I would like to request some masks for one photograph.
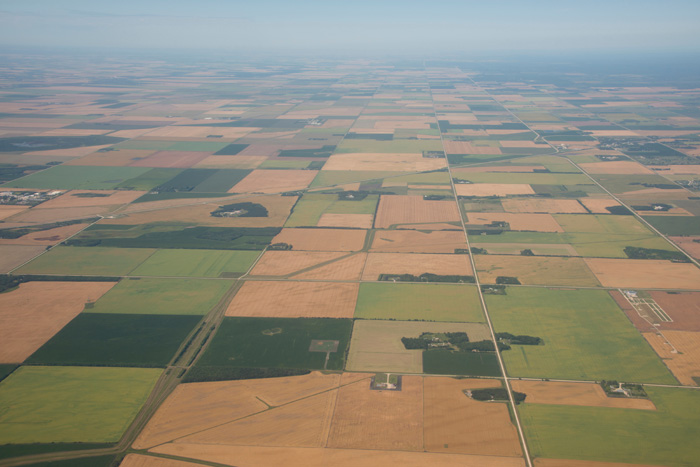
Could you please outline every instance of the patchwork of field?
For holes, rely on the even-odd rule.
[[[455,201],[427,201],[419,196],[407,196],[385,195],[380,197],[380,200],[374,224],[375,228],[381,229],[390,228],[407,224],[417,224],[447,222],[459,222],[459,213]]]
[[[562,226],[558,224],[554,217],[548,214],[522,214],[500,213],[477,213],[473,214],[469,213],[467,223],[471,225],[487,225],[496,222],[504,222],[508,224],[511,230],[520,231],[551,232],[564,232]]]
[[[468,255],[440,254],[416,254],[394,253],[369,253],[362,273],[362,279],[368,281],[377,280],[381,274],[411,274],[417,276],[426,273],[441,275],[456,275],[461,276],[473,274],[470,261]]]
[[[273,243],[285,243],[292,246],[294,250],[313,251],[358,251],[363,248],[367,231],[363,230],[337,229],[324,229],[284,228],[278,235],[274,237]]]
[[[255,170],[230,189],[229,193],[280,193],[290,191],[306,189],[316,176],[316,171],[296,170]]]
[[[375,252],[408,253],[454,253],[456,249],[468,249],[466,242],[464,233],[460,231],[423,231],[401,230],[375,231],[370,251]]]
[[[549,285],[594,287],[600,284],[594,275],[589,269],[582,258],[533,256],[518,256],[510,255],[504,256],[487,254],[489,255],[475,255],[474,258],[480,278],[486,283],[498,283],[498,277],[515,277],[521,284],[532,285]]]
[[[69,275],[73,274],[84,275],[125,275],[151,256],[157,250],[141,248],[113,248],[95,247],[87,248],[58,246],[43,254],[17,270],[18,274],[50,274]]]
[[[512,380],[511,385],[513,390],[527,394],[526,403],[574,406],[600,407],[647,410],[657,410],[652,400],[640,398],[609,397],[599,384],[592,383]]]

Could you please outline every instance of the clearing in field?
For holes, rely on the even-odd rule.
[[[385,195],[381,196],[375,220],[375,228],[385,229],[407,224],[437,223],[446,222],[460,222],[460,215],[456,204],[453,200],[447,201],[432,201],[426,200],[421,196],[408,196]]]
[[[0,273],[6,273],[28,261],[47,250],[45,246],[31,246],[9,245],[0,245]]]
[[[651,382],[673,384],[674,379],[660,360],[649,347],[606,291],[508,287],[506,295],[485,295],[486,300],[496,332],[506,332],[540,337],[545,344],[539,345],[514,345],[502,354],[509,375],[516,377],[554,378],[577,380],[610,380]]]
[[[526,404],[547,404],[577,406],[602,407],[647,410],[657,410],[654,404],[650,399],[618,397],[609,397],[598,383],[574,382],[529,381],[511,380],[512,390],[527,394]]]
[[[163,249],[157,251],[138,267],[131,272],[131,276],[168,276],[191,277],[236,277],[245,273],[253,264],[260,254],[258,251],[212,250]]]
[[[94,302],[114,286],[114,282],[28,282],[20,284],[18,289],[0,294],[0,363],[21,363],[52,337],[81,312],[87,302]]]
[[[0,405],[4,407],[3,422],[0,426],[0,444],[17,443],[101,442],[117,442],[138,412],[161,374],[161,370],[156,369],[22,366],[0,384]]]
[[[663,359],[665,364],[682,384],[687,385],[696,386],[698,378],[700,380],[700,333],[668,330],[663,332],[663,336],[653,332],[644,332],[643,335],[659,356]]]
[[[686,389],[654,387],[646,386],[645,390],[656,407],[656,411],[536,404],[520,404],[518,408],[532,456],[562,459],[576,459],[606,462],[624,462],[636,464],[668,465],[681,466],[695,464],[697,459],[697,446],[695,434],[696,423],[700,413],[700,392]]]
[[[347,371],[363,371],[405,373],[423,373],[423,350],[407,350],[401,340],[402,337],[417,337],[424,332],[466,332],[472,342],[490,339],[488,328],[484,324],[468,323],[451,323],[404,321],[356,320],[354,325],[348,360],[346,367]]]
[[[504,197],[510,195],[534,194],[535,192],[529,184],[514,184],[484,183],[471,183],[467,184],[455,184],[455,190],[458,196],[473,197],[486,197],[495,196]]]
[[[63,274],[68,275],[72,274],[85,275],[126,275],[150,256],[156,250],[144,248],[69,247],[59,246],[52,249],[21,268],[16,273],[21,274]]]
[[[493,284],[497,282],[498,277],[516,277],[521,284],[528,285],[547,285],[580,286],[594,287],[599,285],[598,281],[588,268],[583,259],[572,257],[540,257],[534,256],[490,255],[475,255],[474,258],[479,276],[484,282]]]
[[[501,456],[522,456],[519,438],[515,427],[511,421],[507,403],[476,401],[465,395],[464,390],[502,386],[500,380],[457,379],[441,377],[425,377],[424,382],[424,441],[426,451]]]
[[[410,274],[417,276],[426,273],[441,275],[473,275],[469,255],[441,254],[417,254],[395,253],[369,253],[362,274],[362,280],[373,281],[378,280],[381,274]]]
[[[478,213],[468,213],[468,224],[473,225],[488,225],[497,222],[505,222],[509,224],[510,230],[521,231],[550,232],[562,232],[564,231],[551,214],[524,214],[502,213],[488,213],[480,212]]]
[[[358,293],[358,283],[274,281],[246,281],[233,300],[226,311],[226,316],[271,317],[297,318],[301,317],[312,318],[352,318]]]
[[[268,409],[268,405],[273,406],[280,406],[338,387],[341,375],[313,372],[308,375],[276,378],[198,383],[179,385],[151,419],[134,444],[136,449],[144,449],[234,421]]]
[[[422,377],[403,375],[401,391],[373,391],[365,380],[340,388],[327,446],[333,448],[397,450],[408,451],[423,451],[423,415],[422,411],[423,389]]]
[[[358,251],[363,248],[367,231],[363,230],[345,229],[325,229],[319,228],[315,229],[299,228],[284,228],[272,241],[273,244],[278,243],[285,243],[293,246],[293,250],[312,251]]]
[[[604,287],[621,288],[655,288],[678,289],[697,289],[700,282],[700,270],[694,265],[690,263],[676,263],[666,260],[645,260],[601,258],[585,258],[584,260],[590,269]]]
[[[344,153],[331,155],[323,167],[322,172],[333,171],[371,171],[378,172],[377,176],[381,177],[380,172],[419,172],[443,169],[446,165],[446,159],[442,158],[426,158],[419,154],[413,154],[409,153],[403,154],[371,153]]]
[[[450,284],[372,283],[362,283],[360,287],[355,314],[355,318],[365,319],[400,320],[415,320],[453,322],[483,322],[483,317],[476,287],[470,286]]]
[[[372,252],[418,253],[453,253],[457,249],[468,249],[465,239],[464,233],[460,231],[432,231],[428,232],[411,230],[392,230],[390,231],[379,231],[375,232],[371,248]]]
[[[147,278],[135,279],[124,279],[98,301],[86,308],[88,313],[107,313],[165,315],[205,315],[215,305],[233,284],[233,280],[171,279]]]
[[[279,193],[306,189],[315,177],[317,172],[312,170],[274,170],[255,170],[234,186],[227,192],[232,193]]]
[[[506,199],[502,201],[503,208],[508,212],[517,213],[587,213],[586,209],[576,200],[556,199],[530,198],[532,199]]]

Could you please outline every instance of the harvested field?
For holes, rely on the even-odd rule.
[[[227,191],[230,193],[280,193],[288,191],[302,190],[308,187],[315,177],[318,172],[311,170],[254,170],[242,180]]]
[[[526,403],[539,404],[569,405],[649,410],[656,410],[654,403],[648,399],[608,397],[600,385],[595,383],[528,381],[511,380],[512,390],[527,394]]]
[[[425,201],[422,196],[408,196],[382,195],[380,199],[375,220],[375,228],[383,229],[398,225],[405,224],[435,223],[444,222],[460,222],[460,215],[455,201]]]
[[[144,138],[174,140],[202,138],[206,138],[210,135],[220,135],[224,138],[216,138],[217,142],[240,138],[252,132],[259,130],[261,128],[245,127],[223,127],[193,126],[175,126],[171,125],[155,129],[144,135]]]
[[[6,293],[0,294],[0,363],[21,363],[52,337],[82,311],[86,302],[94,302],[114,286],[114,282],[29,282],[20,284],[19,289]]]
[[[501,387],[501,380],[458,379],[439,377],[425,377],[424,382],[424,427],[425,447],[426,451],[501,456],[523,456],[517,431],[510,418],[508,404],[483,402],[474,400],[465,395],[463,390],[493,387]]]
[[[146,455],[132,454],[128,454],[120,464],[120,467],[197,467],[202,464],[197,463],[193,463],[175,460],[174,459],[157,457]]]
[[[675,263],[664,260],[645,260],[598,258],[584,258],[586,264],[604,287],[621,288],[650,288],[681,289],[697,289],[700,282],[700,270],[691,263]]]
[[[345,255],[345,253],[339,252],[317,252],[295,251],[279,251],[269,250],[264,253],[251,272],[252,276],[285,276],[290,274],[302,272],[307,269],[312,268],[322,263],[335,260]]]
[[[458,196],[463,196],[484,197],[495,196],[504,197],[510,195],[531,194],[535,193],[531,186],[527,184],[522,184],[476,183],[471,183],[469,184],[456,184],[455,189]]]
[[[664,338],[653,332],[643,332],[642,334],[656,352],[663,360],[666,365],[681,384],[687,385],[696,386],[697,384],[694,378],[700,378],[700,333],[696,332],[691,332],[667,330],[663,332]],[[671,345],[665,340],[667,339]]]
[[[415,254],[393,253],[369,253],[362,274],[362,280],[372,281],[377,280],[380,274],[411,274],[418,276],[424,273],[429,273],[443,275],[472,275],[473,273],[468,255],[441,254]]]
[[[246,281],[234,298],[226,311],[226,316],[267,317],[283,317],[287,318],[312,317],[352,318],[359,288],[357,283],[292,282],[279,281]]]
[[[700,332],[700,292],[671,293],[663,291],[651,291],[650,295],[656,302],[673,320],[672,322],[665,322],[659,323],[659,328],[663,330],[668,330],[691,331]]]
[[[102,190],[71,190],[58,197],[41,204],[39,209],[72,208],[98,206],[112,206],[130,203],[147,193],[144,191],[124,191]]]
[[[681,248],[691,255],[693,257],[700,260],[700,236],[679,237],[675,236],[673,237],[668,237]]]
[[[30,246],[8,245],[4,245],[0,244],[0,273],[7,273],[45,251],[45,246]]]
[[[293,275],[293,278],[306,280],[310,279],[343,280],[359,280],[367,257],[367,253],[355,253],[350,256],[324,266],[318,267],[303,273]]]
[[[668,166],[649,166],[650,169],[661,174],[680,175],[700,175],[700,165],[670,165]]]
[[[502,201],[502,205],[505,211],[513,213],[588,213],[577,200],[551,199],[506,199]]]
[[[303,228],[285,228],[273,239],[272,243],[285,243],[293,245],[294,250],[313,251],[358,251],[363,248],[367,231],[363,230],[337,229],[323,229],[319,228],[315,229]]]
[[[75,234],[87,226],[84,224],[74,224],[66,226],[30,233],[15,239],[0,239],[0,245],[37,245],[50,246],[58,243]]]
[[[26,211],[30,207],[26,206],[6,205],[0,205],[0,220],[6,219],[16,214]]]
[[[611,212],[605,208],[607,207],[620,206],[620,204],[616,201],[611,198],[602,199],[586,197],[587,198],[581,198],[580,202],[594,214],[608,214]]]
[[[622,463],[608,462],[586,461],[566,459],[554,459],[536,458],[534,461],[534,467],[655,467],[649,464],[636,464]]]
[[[516,277],[523,285],[560,285],[594,287],[600,285],[582,258],[571,257],[544,257],[484,255],[476,255],[474,258],[479,276],[483,282],[494,284],[498,276]]]
[[[489,254],[504,255],[521,255],[522,250],[530,249],[535,256],[580,256],[573,246],[566,244],[548,244],[544,243],[540,244],[522,243],[482,243],[482,241],[488,242],[488,238],[476,242],[473,237],[472,242],[479,247],[487,250]]]
[[[391,465],[400,465],[404,467],[425,467],[426,465],[438,467],[525,467],[525,461],[521,458],[486,456],[476,456],[434,453],[372,450],[272,447],[238,446],[234,447],[203,444],[168,444],[151,450],[154,452],[186,457],[240,467],[274,467],[282,464],[291,467],[353,467],[378,464]]]
[[[604,162],[584,163],[578,164],[580,168],[589,173],[594,174],[653,174],[654,172],[640,163],[629,161],[611,161],[609,162]]]
[[[135,449],[144,449],[211,428],[260,412],[267,410],[267,405],[280,406],[338,386],[340,378],[338,374],[325,375],[318,372],[313,372],[308,375],[269,379],[228,381],[205,383],[194,383],[179,385],[151,419],[134,444]]]
[[[389,231],[379,231],[375,232],[371,248],[372,252],[422,253],[454,253],[454,249],[466,249],[467,245],[465,240],[464,233],[460,231],[437,231],[427,232],[408,230],[393,230]]]
[[[440,158],[425,158],[420,154],[411,154],[361,153],[345,153],[331,155],[323,168],[323,171],[379,171],[418,172],[434,170],[440,169],[446,167],[446,159]]]
[[[317,225],[319,227],[339,227],[352,228],[367,229],[372,228],[373,218],[373,214],[345,214],[323,213]]]
[[[268,159],[264,156],[243,156],[239,155],[227,156],[212,156],[207,157],[192,167],[195,168],[204,168],[227,169],[254,169]]]
[[[493,147],[476,145],[472,143],[468,142],[444,140],[443,144],[446,154],[492,154],[494,155],[501,154],[500,148],[497,146]]]
[[[546,168],[542,165],[510,165],[506,166],[489,166],[467,167],[462,167],[454,169],[453,172],[461,174],[464,173],[486,173],[490,172],[519,173],[531,173],[537,170],[543,170]],[[507,147],[504,142],[500,142],[503,147]]]
[[[331,448],[423,451],[423,382],[420,376],[402,376],[402,391],[383,391],[371,390],[368,382],[362,381],[340,388],[327,446]]]
[[[133,162],[128,166],[139,167],[179,168],[189,168],[197,164],[209,156],[211,152],[185,151],[170,151],[166,150],[156,152],[148,156]]]
[[[503,213],[468,213],[468,224],[473,225],[487,225],[493,222],[507,222],[510,226],[510,230],[523,231],[548,232],[563,232],[564,230],[550,214],[525,214]]]

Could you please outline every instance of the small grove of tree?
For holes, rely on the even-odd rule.
[[[415,350],[420,349],[425,350],[429,348],[430,341],[426,339],[420,337],[416,338],[402,337],[401,341],[406,349],[411,350]]]
[[[534,254],[532,250],[530,249],[525,249],[520,252],[520,254],[523,256],[534,256]]]
[[[280,250],[284,251],[293,249],[293,245],[285,243],[273,243],[275,244],[271,244],[268,246],[268,250]]]
[[[517,277],[503,276],[498,276],[496,279],[496,284],[504,284],[519,285],[521,284]]]
[[[238,203],[221,206],[209,214],[214,217],[228,217],[230,213],[238,211],[241,213],[235,215],[238,217],[268,217],[268,212],[265,207],[257,203],[245,202],[241,203]]]
[[[488,252],[486,249],[475,247],[471,247],[471,253],[474,254],[488,254]]]
[[[19,284],[26,280],[21,276],[0,275],[0,293],[1,293],[19,286]]]
[[[380,274],[378,281],[418,282],[437,282],[460,283],[474,283],[475,279],[474,276],[453,275],[440,275],[429,273],[424,273],[419,276],[416,276],[412,274]]]
[[[506,340],[509,344],[524,345],[539,345],[542,343],[542,339],[538,337],[531,336],[525,335],[515,335],[505,332],[495,333],[496,338],[499,340]]]
[[[474,400],[485,401],[508,401],[509,399],[507,389],[500,387],[502,388],[490,388],[476,389],[471,391],[471,396]],[[526,394],[514,391],[512,391],[514,400],[516,404],[519,403],[524,402],[526,398]]]

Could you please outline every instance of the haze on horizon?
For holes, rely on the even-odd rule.
[[[515,0],[479,1],[436,0],[432,2],[408,0],[338,2],[313,0],[297,1],[268,0],[259,2],[214,0],[188,1],[164,0],[101,2],[90,0],[27,0],[20,2],[1,0],[0,8],[0,47],[76,47],[118,49],[167,49],[187,51],[208,49],[230,51],[326,52],[335,51],[354,53],[384,52],[429,54],[537,51],[544,52],[665,52],[694,53],[700,51],[700,2],[689,0],[649,1],[606,1],[544,0],[534,3]]]

